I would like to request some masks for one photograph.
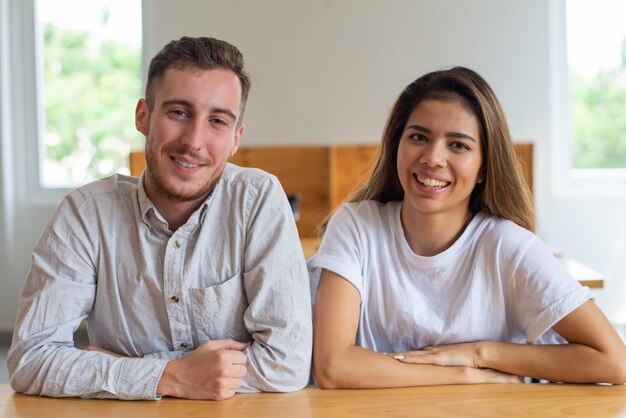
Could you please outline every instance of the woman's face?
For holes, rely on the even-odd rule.
[[[483,180],[480,170],[482,163],[482,154],[479,124],[475,116],[461,99],[446,101],[430,99],[419,103],[410,114],[400,140],[397,158],[398,175],[404,192],[404,207],[413,213],[424,215],[442,213],[454,216],[468,216],[470,196],[476,184]]]

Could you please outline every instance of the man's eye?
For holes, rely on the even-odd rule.
[[[228,126],[228,122],[226,120],[218,118],[214,118],[210,120],[212,121],[211,122],[217,125],[222,126]]]
[[[174,109],[169,112],[172,116],[179,118],[182,118],[187,116],[187,114],[184,110],[178,109]]]

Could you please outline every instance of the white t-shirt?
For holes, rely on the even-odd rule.
[[[550,327],[592,297],[590,290],[582,286],[565,271],[546,245],[536,236],[513,222],[478,213],[455,243],[442,253],[429,257],[415,255],[406,241],[400,221],[401,202],[380,203],[372,200],[343,205],[331,219],[318,254],[307,261],[314,298],[322,268],[332,271],[346,279],[357,289],[361,296],[360,317],[356,344],[380,352],[397,352],[422,348],[426,346],[483,340],[539,343],[564,342]]]

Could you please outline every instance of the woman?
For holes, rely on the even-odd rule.
[[[314,313],[314,373],[321,387],[367,388],[490,382],[520,382],[519,375],[555,381],[623,383],[626,379],[626,347],[592,299],[589,289],[581,286],[563,270],[548,248],[534,235],[534,216],[529,189],[522,178],[503,111],[492,89],[478,74],[468,69],[459,67],[427,74],[409,85],[396,100],[384,131],[380,155],[368,183],[334,214],[327,226],[319,253],[308,262],[313,286],[317,291]]]

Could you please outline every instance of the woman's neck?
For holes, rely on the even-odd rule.
[[[469,209],[451,212],[425,214],[411,211],[404,202],[401,211],[401,221],[405,238],[412,251],[417,255],[424,256],[434,256],[450,248],[462,234],[473,217]]]

